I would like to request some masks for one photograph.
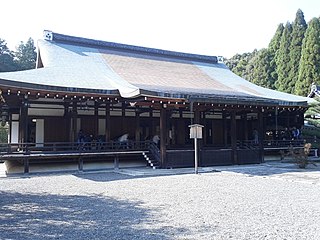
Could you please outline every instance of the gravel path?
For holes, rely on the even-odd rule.
[[[71,174],[22,177],[0,178],[0,239],[190,239],[304,239],[313,240],[320,239],[320,171],[298,172],[291,169],[279,169],[264,165],[256,167],[233,167],[220,172],[203,173],[198,175],[190,174],[163,176],[135,177],[114,173],[89,173],[73,175]]]

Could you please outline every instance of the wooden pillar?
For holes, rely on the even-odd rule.
[[[23,163],[24,161],[24,174],[28,174],[29,172],[29,158],[24,158]]]
[[[222,112],[223,129],[223,133],[224,143],[225,147],[227,147],[228,143],[228,129],[229,131],[227,123],[226,112]]]
[[[233,111],[231,113],[231,146],[233,154],[233,164],[238,164],[237,157],[237,134],[236,117],[236,113],[237,112]]]
[[[206,116],[206,112],[204,112],[206,111],[202,112],[200,122],[202,123],[200,124],[204,126],[203,131],[203,145],[207,145],[208,143],[207,137],[208,133],[208,129],[210,129],[210,125],[208,128],[207,123]]]
[[[149,115],[150,121],[149,128],[150,126],[149,134],[152,140],[152,137],[156,134],[157,134],[155,130],[155,126],[154,119],[153,109],[150,109]]]
[[[249,140],[249,137],[248,132],[249,132],[248,128],[248,124],[247,113],[246,113],[244,114],[243,114],[241,119],[243,123],[243,129],[244,133],[243,134],[244,140]]]
[[[179,118],[177,126],[177,144],[182,145],[186,144],[185,143],[186,136],[185,127],[185,122],[183,118],[183,111],[181,108],[179,111]]]
[[[106,113],[105,122],[105,141],[108,142],[110,141],[110,128],[111,130],[110,121],[111,123],[110,116],[110,103],[106,103],[106,107],[105,109]]]
[[[275,139],[274,140],[278,139],[279,135],[278,130],[278,107],[276,107],[275,110],[275,129],[276,127],[275,132],[276,130],[275,135]]]
[[[264,139],[264,131],[265,133],[264,124],[264,116],[263,112],[259,112],[258,115],[259,128],[258,129],[258,136],[260,156],[260,162],[264,162],[264,143],[263,145]]]
[[[211,120],[211,134],[212,144],[213,146],[216,142],[215,141],[215,136],[214,138],[215,132],[215,126],[214,121],[216,120]]]
[[[135,121],[136,125],[135,123],[136,126],[135,127],[135,140],[137,141],[141,141],[140,136],[140,115],[138,111],[136,111],[136,115],[135,119],[136,123]]]
[[[114,160],[114,168],[115,170],[119,170],[119,156],[117,155],[115,155]]]
[[[27,99],[25,99],[22,103],[20,109],[20,113],[19,130],[19,142],[22,143],[26,143],[28,139],[28,106],[29,104]]]
[[[72,132],[71,141],[76,141],[77,139],[77,115],[78,117],[77,110],[77,103],[78,102],[74,101],[72,107]]]
[[[78,171],[82,172],[83,171],[83,167],[84,161],[83,163],[83,158],[80,156],[78,160]]]
[[[95,102],[94,105],[94,125],[95,123],[94,127],[95,125],[94,134],[96,139],[98,139],[99,131],[99,106],[98,102]]]
[[[167,110],[166,113],[166,126],[169,131],[167,131],[167,145],[170,146],[174,144],[174,127],[172,117],[173,111],[171,110]]]
[[[121,106],[122,112],[122,118],[121,122],[122,122],[121,126],[121,130],[122,134],[124,134],[126,130],[125,128],[126,126],[126,120],[125,111],[126,107],[124,101]]]
[[[12,143],[12,114],[9,114],[9,127],[8,132],[9,130],[9,135],[8,138],[9,136],[8,142],[11,143]]]
[[[194,124],[200,124],[200,116],[201,112],[197,109],[195,109],[194,112]]]
[[[167,132],[167,110],[163,108],[161,108],[160,113],[160,151],[161,163],[161,167],[164,168],[166,167],[166,150]]]
[[[194,110],[194,102],[192,101],[190,101],[190,123],[191,125],[194,124],[194,115],[195,117]],[[193,116],[192,118],[192,114],[193,112]]]
[[[285,114],[286,112],[286,128],[287,126],[289,130],[290,124],[290,114],[288,110],[286,110]]]
[[[71,123],[72,115],[69,111],[69,102],[65,102],[64,107],[64,117],[66,124],[67,132],[68,130],[67,135],[68,141],[71,142],[73,141],[72,136],[73,132],[72,134],[72,125]]]

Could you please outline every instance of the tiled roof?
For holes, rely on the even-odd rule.
[[[19,72],[0,73],[0,84],[12,84],[31,85],[36,88],[65,89],[69,91],[96,92],[107,94],[118,92],[123,97],[127,98],[140,96],[144,94],[158,96],[174,97],[192,99],[199,99],[223,102],[222,101],[239,103],[252,102],[263,104],[288,105],[306,105],[307,98],[296,96],[260,87],[241,78],[233,73],[222,63],[218,62],[216,57],[168,51],[81,38],[54,33],[45,31],[45,40],[38,40],[39,55],[43,68]]]

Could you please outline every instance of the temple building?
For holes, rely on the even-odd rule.
[[[308,106],[309,99],[260,87],[232,73],[225,64],[216,57],[162,50],[83,38],[60,34],[44,30],[44,39],[38,41],[37,69],[15,72],[0,73],[1,105],[1,120],[9,124],[9,137],[10,153],[17,152],[25,145],[40,151],[51,143],[69,144],[79,142],[79,132],[85,134],[88,142],[101,143],[101,147],[90,148],[90,152],[113,152],[115,148],[108,148],[108,143],[117,142],[124,134],[131,143],[124,151],[134,150],[137,143],[151,140],[158,136],[159,143],[151,153],[154,159],[158,159],[159,166],[163,168],[193,166],[193,142],[189,135],[189,125],[197,123],[203,125],[203,137],[200,144],[200,166],[226,165],[263,162],[264,142],[268,140],[275,140],[278,131],[286,127],[302,127],[304,119],[303,115]],[[51,151],[59,154],[59,148]]]

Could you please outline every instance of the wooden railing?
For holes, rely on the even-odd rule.
[[[155,143],[151,141],[150,143],[149,141],[149,150],[152,155],[156,161],[157,161],[160,165],[161,161],[160,151],[157,145],[156,143],[155,145]]]
[[[79,142],[81,143],[73,142],[59,142],[37,143],[0,143],[0,154],[19,154],[44,153],[61,153],[84,152],[94,152],[113,151],[144,150],[148,150],[150,145],[150,141],[128,141],[124,142],[114,141],[108,142]]]
[[[298,139],[296,140],[264,140],[263,143],[263,147],[264,149],[277,148],[286,148],[290,146],[297,147],[303,146],[303,144],[307,141],[304,139]],[[244,141],[239,141],[237,142],[237,146],[238,148],[247,149],[255,149],[259,148],[259,144],[254,142],[253,140],[246,140]]]

